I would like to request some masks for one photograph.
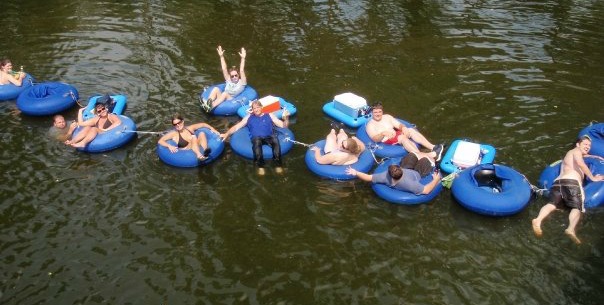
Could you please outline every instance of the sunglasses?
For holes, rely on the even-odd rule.
[[[182,120],[179,121],[175,123],[173,121],[172,125],[175,126],[176,126],[182,123],[184,121]]]
[[[236,74],[233,74],[229,76],[232,78],[237,77],[240,75]]]
[[[104,108],[99,108],[98,107],[97,112],[101,112],[107,110],[107,108],[103,107]]]

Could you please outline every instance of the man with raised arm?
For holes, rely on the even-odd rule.
[[[219,136],[224,140],[241,128],[247,126],[249,130],[251,137],[253,154],[253,158],[258,167],[258,175],[265,175],[264,167],[265,163],[262,150],[262,145],[269,145],[272,149],[273,159],[277,166],[275,170],[278,174],[283,172],[282,165],[281,150],[279,140],[273,128],[275,126],[283,128],[287,128],[289,121],[289,112],[285,109],[282,114],[283,121],[279,119],[272,113],[262,113],[262,105],[257,99],[251,103],[252,113],[245,116],[241,121],[234,125],[225,133]]]

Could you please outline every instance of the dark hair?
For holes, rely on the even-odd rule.
[[[397,180],[401,178],[402,178],[403,174],[402,168],[400,166],[396,165],[390,165],[388,168],[388,173],[393,179]]]
[[[379,109],[383,110],[383,106],[381,102],[376,102],[372,104],[371,109],[371,110],[375,109]]]
[[[184,118],[179,114],[177,113],[173,115],[170,123],[171,123],[176,119],[182,121],[184,121]]]
[[[113,100],[109,94],[105,94],[97,99],[97,103],[106,104],[110,104]]]
[[[575,144],[579,144],[580,143],[584,140],[590,140],[588,141],[592,142],[592,140],[590,136],[586,134],[581,136],[576,140]]]
[[[231,68],[229,68],[229,73],[233,71],[236,71],[238,74],[239,72],[236,66],[231,66]]]
[[[5,58],[1,60],[0,63],[0,68],[1,68],[5,66],[10,63],[12,63],[10,59],[6,58]]]

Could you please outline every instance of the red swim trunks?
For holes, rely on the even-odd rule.
[[[398,144],[398,138],[402,133],[402,131],[400,130],[395,130],[395,135],[393,137],[386,139],[383,143],[391,145]]]

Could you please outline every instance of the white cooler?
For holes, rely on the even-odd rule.
[[[367,102],[364,98],[349,92],[347,93],[339,94],[334,97],[334,108],[342,112],[351,117],[356,118],[358,117],[358,110],[363,108],[367,106]]]

